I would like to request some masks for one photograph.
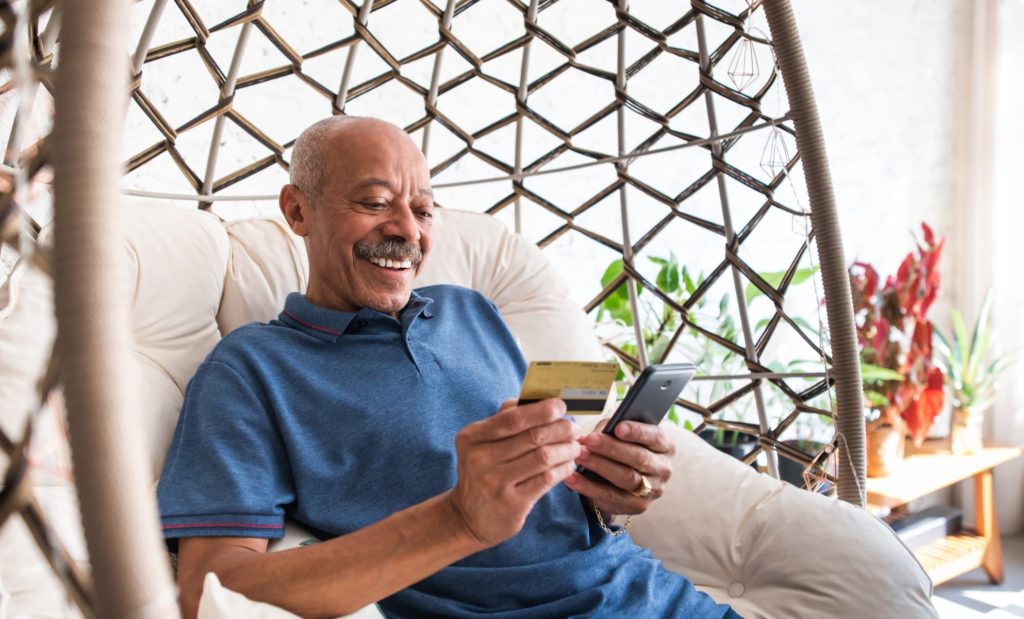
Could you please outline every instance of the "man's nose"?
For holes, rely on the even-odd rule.
[[[386,223],[383,232],[388,236],[400,237],[406,242],[414,243],[419,241],[421,235],[418,221],[415,213],[407,206],[400,206],[391,210],[391,214]]]

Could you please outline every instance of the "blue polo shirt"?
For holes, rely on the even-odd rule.
[[[210,354],[192,379],[157,491],[164,536],[169,539],[200,536],[282,537],[284,517],[289,517],[325,539],[350,533],[452,488],[457,480],[454,437],[463,426],[494,414],[505,399],[517,396],[525,367],[524,359],[494,305],[474,291],[452,286],[434,286],[415,291],[398,319],[367,308],[350,314],[319,307],[295,292],[276,321],[245,326],[229,334]],[[721,617],[727,612],[681,576],[664,570],[660,563],[626,537],[610,537],[596,525],[579,496],[560,484],[538,501],[518,536],[467,558],[379,602],[380,609],[390,617],[499,617],[516,618],[587,616],[644,617]]]

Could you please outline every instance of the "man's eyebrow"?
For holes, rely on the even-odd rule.
[[[390,182],[384,179],[376,178],[368,178],[361,181],[354,186],[352,190],[359,190],[371,187],[382,187],[394,193],[394,189]],[[433,199],[432,190],[428,187],[417,191],[419,195]]]
[[[383,187],[386,189],[393,191],[391,184],[387,180],[376,178],[367,178],[356,184],[352,189],[357,190],[373,187]]]

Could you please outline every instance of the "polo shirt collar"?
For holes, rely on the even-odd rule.
[[[334,342],[357,320],[364,323],[383,314],[376,310],[364,307],[356,312],[348,312],[326,308],[309,301],[303,293],[293,292],[287,296],[284,309],[278,317],[282,322],[298,327],[304,331],[321,339]],[[421,296],[413,289],[408,304],[403,308],[400,318],[401,324],[406,325],[418,316],[432,319],[433,313],[426,308],[433,302],[432,298]]]

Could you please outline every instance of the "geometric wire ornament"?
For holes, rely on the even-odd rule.
[[[789,154],[782,132],[775,128],[771,129],[760,159],[760,167],[768,176],[773,178],[779,175],[787,166],[792,159]]]
[[[760,71],[753,40],[743,38],[734,50],[727,72],[736,89],[741,92],[760,77]]]

